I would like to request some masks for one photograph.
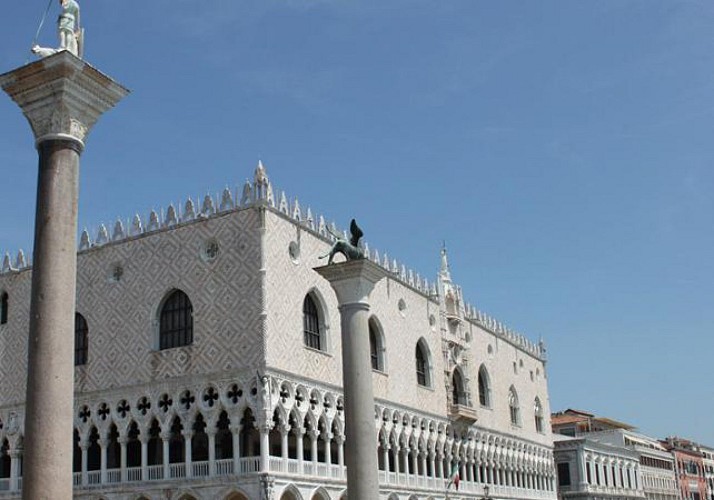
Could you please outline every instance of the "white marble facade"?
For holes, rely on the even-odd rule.
[[[313,271],[332,243],[323,218],[274,191],[261,164],[253,181],[238,190],[164,210],[99,228],[94,239],[83,232],[78,257],[77,312],[86,320],[88,345],[86,363],[75,368],[75,497],[96,499],[343,499],[345,487],[339,316],[336,299],[328,283]],[[466,303],[461,289],[452,279],[445,251],[436,261],[437,279],[427,280],[384,253],[367,249],[368,256],[390,271],[371,296],[376,368],[373,373],[381,491],[383,499],[444,499],[450,471],[458,467],[462,485],[447,498],[482,498],[486,484],[491,498],[555,499],[556,488],[544,348]],[[0,497],[16,498],[22,483],[21,473],[26,357],[31,268],[23,253],[13,258],[6,254],[0,274],[4,324],[0,324]],[[193,338],[187,346],[159,349],[159,318],[166,298],[178,289],[188,297],[192,306]],[[305,346],[303,304],[308,294],[319,313],[319,349]],[[417,376],[417,348],[424,359]]]

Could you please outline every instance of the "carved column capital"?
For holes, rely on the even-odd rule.
[[[0,85],[21,108],[33,131],[37,145],[47,140],[66,140],[75,141],[82,149],[87,135],[98,119],[104,112],[113,107],[128,94],[128,90],[68,51],[63,51],[0,76]]]

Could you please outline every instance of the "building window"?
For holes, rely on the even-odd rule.
[[[511,424],[516,426],[520,425],[520,412],[518,398],[515,388],[512,385],[509,391],[508,403],[509,403],[510,416]]]
[[[85,318],[81,314],[77,313],[75,315],[75,366],[85,365],[87,363],[88,353],[88,325]]]
[[[535,426],[537,433],[544,433],[543,423],[544,419],[543,418],[543,412],[542,405],[539,398],[536,397],[534,405],[534,410]]]
[[[193,343],[193,310],[191,302],[187,295],[183,292],[179,290],[174,290],[166,299],[161,309],[160,318],[160,326],[159,331],[160,335],[159,348],[161,350],[190,345]]]
[[[452,376],[452,400],[453,404],[458,405],[467,405],[467,401],[466,394],[464,388],[464,382],[459,369],[455,369]]]
[[[322,337],[319,312],[317,304],[311,294],[307,294],[303,303],[303,316],[304,338],[304,344],[308,347],[319,350],[324,350],[325,346]]]
[[[385,372],[384,351],[384,339],[377,321],[374,317],[369,319],[370,356],[372,369],[375,370]]]
[[[478,375],[479,402],[482,407],[491,408],[490,387],[490,381],[488,373],[485,366],[481,365]]]
[[[417,343],[415,352],[416,366],[416,372],[418,385],[425,387],[431,387],[428,351],[423,339]]]
[[[9,297],[7,292],[3,292],[0,298],[0,324],[6,324],[8,321],[8,307]]]
[[[557,470],[558,482],[559,486],[570,486],[571,484],[569,463],[557,463]]]

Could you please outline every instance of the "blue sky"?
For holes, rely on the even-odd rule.
[[[315,0],[96,2],[82,1],[87,60],[131,89],[133,94],[101,119],[90,136],[82,160],[80,227],[96,228],[116,220],[242,184],[262,158],[276,187],[342,225],[355,215],[371,244],[424,275],[435,276],[441,242],[447,242],[453,274],[470,302],[535,340],[542,335],[548,343],[551,408],[581,408],[629,422],[655,437],[678,434],[714,445],[714,149],[714,3],[706,1],[648,0],[526,1]],[[37,160],[29,127],[13,102],[0,97],[0,250],[31,249]],[[46,1],[16,2],[0,48],[0,69],[5,72],[24,63]],[[54,45],[55,4],[39,42]]]

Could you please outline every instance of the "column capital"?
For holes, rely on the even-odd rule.
[[[388,274],[383,268],[367,259],[360,259],[313,268],[316,272],[329,281],[336,293],[340,307],[361,304],[367,305],[368,298],[376,283]]]
[[[13,71],[0,75],[0,86],[18,105],[29,122],[38,145],[47,140],[68,140],[76,142],[83,148],[85,138],[100,116],[115,105],[128,94],[128,90],[81,59],[66,51],[62,51],[55,54],[19,68]]]

